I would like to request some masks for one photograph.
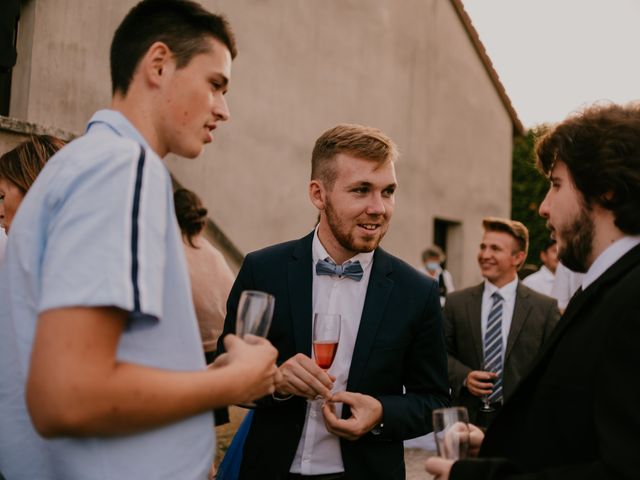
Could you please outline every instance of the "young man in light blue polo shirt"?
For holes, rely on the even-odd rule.
[[[88,124],[86,134],[69,145],[50,161],[27,194],[13,222],[5,262],[0,277],[0,447],[0,469],[7,478],[60,479],[204,479],[211,465],[214,441],[211,409],[260,397],[274,390],[276,350],[265,340],[245,341],[231,336],[224,354],[209,369],[205,369],[179,230],[175,221],[170,177],[160,158],[171,152],[190,159],[200,154],[218,123],[230,117],[225,99],[236,44],[225,20],[186,0],[145,0],[132,9],[117,30],[111,48],[113,95],[112,109],[97,112]]]

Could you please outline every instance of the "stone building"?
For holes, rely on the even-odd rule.
[[[200,194],[211,214],[210,232],[236,269],[244,253],[280,241],[302,236],[312,229],[317,216],[307,197],[311,149],[318,134],[339,122],[355,122],[379,127],[397,142],[402,152],[397,168],[399,182],[394,219],[382,246],[416,266],[423,248],[434,241],[446,248],[449,268],[460,287],[480,280],[475,258],[481,231],[481,218],[488,215],[509,216],[511,201],[511,157],[513,137],[524,130],[462,5],[461,0],[202,0],[203,5],[227,15],[239,41],[239,54],[234,63],[228,98],[232,120],[217,130],[216,139],[197,160],[166,158],[175,180]],[[114,28],[136,0],[31,0],[22,3],[16,38],[17,62],[1,83],[10,119],[0,119],[0,151],[4,151],[27,132],[37,128],[79,135],[94,110],[108,106],[110,99],[108,52]]]

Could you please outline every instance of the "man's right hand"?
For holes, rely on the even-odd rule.
[[[448,480],[454,461],[437,456],[433,456],[426,460],[425,468],[427,472],[434,476],[435,480]],[[468,457],[473,458],[477,457],[484,438],[484,432],[475,425],[468,423],[469,433],[469,446]]]
[[[470,371],[466,378],[466,388],[475,396],[479,397],[490,394],[492,393],[493,385],[497,377],[496,373],[484,371]]]
[[[227,367],[237,369],[237,375],[240,398],[238,398],[237,403],[249,402],[270,394],[274,392],[276,383],[279,379],[280,374],[275,363],[278,353],[271,343],[266,339],[250,335],[245,336],[244,340],[234,335],[230,334],[224,337],[225,353],[219,356],[209,368]]]
[[[280,395],[288,395],[292,394],[310,399],[314,399],[319,396],[326,397],[329,395],[335,379],[324,370],[319,367],[311,358],[299,352],[281,365],[279,369],[281,376],[276,384],[276,392]]]

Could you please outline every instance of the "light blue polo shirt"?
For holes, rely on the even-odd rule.
[[[212,413],[206,413],[163,427],[133,435],[105,438],[64,438],[43,441],[34,431],[26,411],[24,392],[35,328],[39,313],[54,308],[80,306],[114,306],[129,312],[127,327],[120,340],[117,354],[118,360],[163,369],[183,371],[201,370],[205,367],[181,238],[174,211],[171,181],[166,167],[130,122],[117,111],[103,110],[96,113],[89,123],[86,134],[65,147],[49,161],[27,194],[12,224],[4,263],[0,272],[0,469],[7,478],[109,480],[204,479],[212,461],[214,442]]]

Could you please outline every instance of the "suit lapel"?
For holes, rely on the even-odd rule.
[[[389,276],[392,272],[392,267],[389,255],[378,247],[374,254],[373,263],[362,314],[359,326],[347,383],[347,391],[358,391],[358,383],[363,374],[380,324],[383,319],[389,297],[393,288],[394,282]]]
[[[291,310],[292,328],[294,336],[296,351],[311,357],[312,329],[312,248],[313,232],[297,242],[288,265],[288,284]]]
[[[518,283],[517,287],[513,314],[510,328],[507,340],[507,344],[504,361],[506,362],[514,346],[530,312],[532,307],[529,301],[529,295],[521,284]]]
[[[483,341],[481,328],[482,302],[482,297],[484,289],[484,283],[483,283],[472,289],[470,298],[466,305],[467,311],[467,319],[468,328],[471,333],[477,358],[477,369],[482,365],[484,356],[483,351]]]

